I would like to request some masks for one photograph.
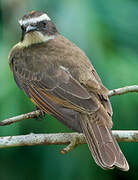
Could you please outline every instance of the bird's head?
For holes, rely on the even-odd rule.
[[[19,21],[20,27],[21,25],[22,35],[21,42],[24,46],[28,46],[32,44],[40,43],[49,41],[50,39],[54,39],[58,33],[58,32],[55,25],[48,16],[47,14],[40,11],[33,11],[23,16]]]

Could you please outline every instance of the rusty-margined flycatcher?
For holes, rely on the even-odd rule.
[[[127,171],[129,166],[114,137],[113,136],[111,131],[112,123],[112,108],[108,96],[108,90],[103,85],[98,75],[85,53],[74,44],[62,36],[58,31],[55,25],[48,16],[47,14],[39,11],[33,11],[23,16],[24,17],[19,21],[22,31],[22,36],[21,41],[12,48],[9,57],[9,63],[13,73],[14,78],[17,84],[34,103],[44,112],[52,115],[71,129],[85,134],[86,140],[95,162],[104,169],[110,169],[117,167],[122,170]]]

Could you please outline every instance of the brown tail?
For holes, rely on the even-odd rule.
[[[115,138],[114,138],[110,129],[105,121],[104,117],[100,108],[98,111],[90,115],[81,114],[81,126],[84,133],[86,137],[86,140],[90,149],[91,152],[94,159],[98,165],[105,169],[112,169],[115,167],[116,167],[124,171],[128,171],[129,170],[129,166]]]

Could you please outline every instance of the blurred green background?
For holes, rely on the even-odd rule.
[[[75,43],[84,50],[92,62],[100,76],[105,86],[110,89],[117,88],[129,85],[138,84],[138,1],[136,0],[81,0],[38,0],[0,0],[0,120],[34,110],[34,105],[28,99],[21,90],[18,89],[14,81],[8,65],[8,54],[11,47],[19,41],[21,34],[20,28],[18,24],[18,19],[31,10],[39,10],[47,12],[48,14],[56,24],[60,32],[66,37]],[[130,172],[122,172],[116,169],[108,171],[103,170],[95,164],[88,149],[87,145],[81,145],[66,155],[61,155],[60,150],[65,146],[54,146],[21,147],[8,149],[0,149],[0,180],[41,180],[45,179],[54,180],[78,180],[83,179],[87,180],[99,178],[103,180],[126,179],[137,179],[138,175],[138,143],[119,143],[122,149],[127,158],[130,165]],[[114,125],[114,129],[122,130],[125,129],[138,129],[138,96],[135,92],[127,95],[111,97],[114,113],[113,117]],[[33,119],[28,120],[5,127],[0,127],[0,136],[17,135],[32,133],[63,132],[70,132],[70,130],[53,118],[46,116],[47,117],[39,122]]]

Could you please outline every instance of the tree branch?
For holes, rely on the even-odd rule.
[[[138,85],[135,85],[131,86],[127,86],[125,87],[112,90],[109,91],[109,97],[117,95],[121,95],[131,92],[137,92],[138,94]]]
[[[86,143],[85,140],[85,138],[83,134],[75,133],[67,133],[47,134],[36,134],[30,133],[32,134],[26,135],[14,136],[0,137],[0,148],[14,147],[17,146],[27,146],[40,145],[59,144],[68,144],[68,146],[64,148],[61,152],[63,154],[64,154],[70,151],[75,147],[80,144],[82,144]],[[115,136],[118,141],[127,142],[138,142],[138,131],[122,131],[116,130],[118,131],[112,131],[114,136]],[[0,122],[1,127],[2,126],[7,125],[24,120],[25,119],[36,118],[41,115],[42,115],[42,112],[39,110],[37,110],[26,114],[24,114],[7,119],[4,120]],[[109,91],[109,97],[116,95],[121,95],[130,92],[138,92],[138,85],[133,85],[135,86],[129,86],[112,90]]]
[[[44,145],[64,145],[68,144],[69,145],[62,150],[61,149],[61,153],[64,154],[70,151],[75,147],[79,145],[84,144],[86,143],[84,134],[79,133],[64,133],[46,134],[36,134],[30,133],[32,134],[16,136],[12,136],[0,137],[0,148],[5,148],[21,146],[25,146]],[[112,132],[116,139],[121,142],[138,142],[138,131],[134,131],[116,130],[118,131],[114,130]]]
[[[36,110],[36,111],[31,112],[17,116],[10,118],[4,120],[0,122],[0,126],[10,125],[10,124],[21,121],[27,119],[37,118],[38,116],[42,115],[42,112],[40,110]],[[109,91],[109,97],[117,95],[120,95],[131,92],[137,92],[138,94],[138,85],[135,85],[131,86],[127,86],[125,87],[112,90]]]
[[[42,112],[40,110],[36,110],[36,111],[31,112],[17,116],[15,116],[11,118],[6,119],[0,122],[0,126],[10,125],[10,124],[21,121],[27,119],[36,118],[40,116]]]

